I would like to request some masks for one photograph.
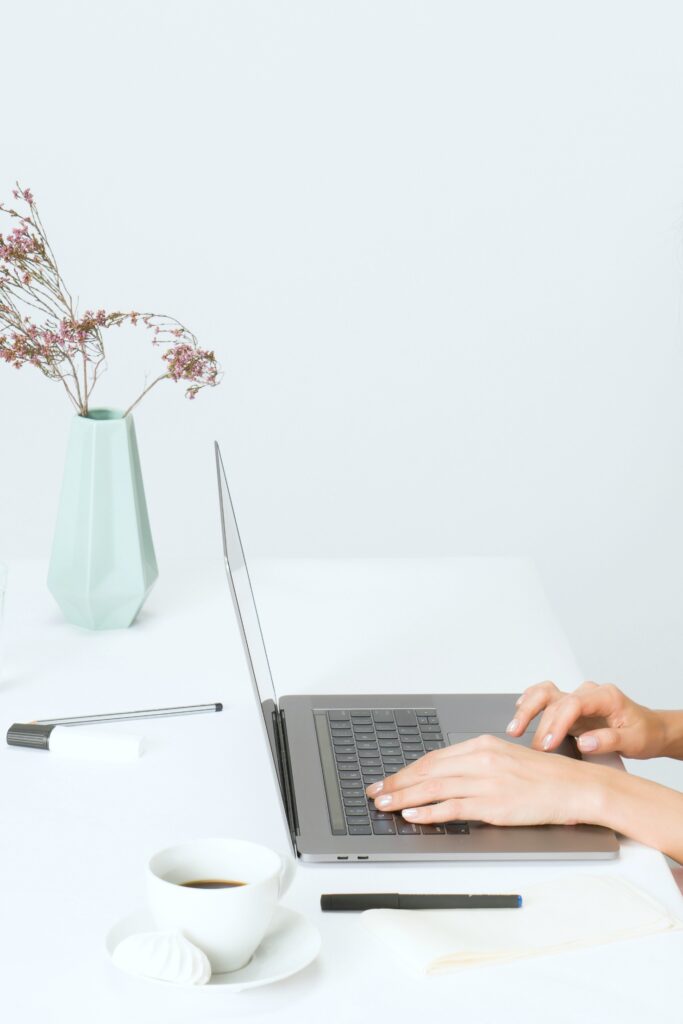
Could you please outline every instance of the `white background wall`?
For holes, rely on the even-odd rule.
[[[16,176],[33,189],[68,280],[86,307],[151,309],[175,314],[217,351],[227,370],[221,387],[189,404],[171,383],[151,395],[135,416],[160,564],[178,552],[216,555],[218,541],[210,440],[222,440],[249,549],[255,554],[531,554],[588,676],[615,682],[653,705],[683,705],[683,346],[680,306],[683,271],[683,9],[678,2],[581,2],[282,0],[47,2],[2,3],[1,186],[6,197]],[[0,368],[0,547],[7,557],[48,553],[70,414],[63,392],[31,371]],[[142,333],[110,337],[111,372],[100,393],[101,403],[127,404],[152,360]]]

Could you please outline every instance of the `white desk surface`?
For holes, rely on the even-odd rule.
[[[302,866],[285,902],[308,915],[323,932],[319,961],[294,978],[272,987],[238,994],[162,988],[119,974],[107,961],[102,939],[112,922],[144,902],[143,866],[152,851],[180,839],[220,834],[250,838],[285,851],[286,838],[220,561],[207,563],[161,568],[161,577],[136,625],[127,631],[92,634],[64,624],[45,587],[45,565],[31,562],[11,564],[0,680],[1,727],[30,718],[223,700],[224,713],[144,723],[150,751],[133,765],[83,764],[0,745],[0,893],[0,1005],[3,1019],[21,1024],[157,1024],[221,1021],[367,1020],[371,1011],[386,1020],[413,1021],[424,1011],[473,1024],[550,1020],[554,1023],[680,1021],[683,992],[683,931],[429,980],[409,978],[366,934],[355,915],[321,915],[320,892],[359,889],[390,891],[522,891],[530,882],[579,870],[625,875],[683,917],[683,902],[660,853],[626,842],[618,862],[583,865],[577,862]],[[446,559],[440,560],[276,561],[256,565],[252,574],[276,682],[282,692],[516,691],[545,677],[571,688],[582,678],[563,634],[552,615],[533,567],[519,559]]]

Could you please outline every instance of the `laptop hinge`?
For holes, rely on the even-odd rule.
[[[277,709],[273,711],[273,716],[278,753],[279,769],[283,785],[283,791],[285,799],[285,809],[288,825],[295,846],[295,838],[299,833],[299,827],[290,761],[288,750],[287,736],[285,716],[283,711]]]

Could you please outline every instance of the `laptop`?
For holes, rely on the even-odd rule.
[[[223,547],[228,581],[255,696],[260,709],[285,820],[295,854],[304,861],[352,862],[365,861],[552,859],[606,859],[618,856],[619,844],[613,831],[595,825],[515,827],[498,827],[475,821],[454,821],[442,825],[422,826],[406,822],[401,816],[378,812],[365,794],[365,787],[433,750],[484,733],[503,735],[516,694],[324,695],[276,695],[260,622],[219,446],[215,442]],[[581,757],[575,742],[569,737],[553,756]],[[535,723],[518,741],[530,746]]]

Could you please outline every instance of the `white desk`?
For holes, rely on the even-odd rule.
[[[366,887],[380,890],[523,891],[531,881],[582,869],[575,863],[516,863],[302,866],[285,902],[309,915],[324,934],[320,960],[299,975],[271,988],[233,995],[160,988],[119,974],[106,960],[102,937],[116,918],[143,903],[143,867],[150,852],[178,839],[221,833],[252,838],[285,851],[286,839],[220,562],[177,568],[161,565],[161,577],[138,624],[128,631],[94,634],[65,625],[44,586],[45,565],[29,563],[11,565],[5,629],[5,660],[0,672],[1,727],[26,718],[222,700],[227,708],[222,714],[144,723],[150,752],[134,765],[103,765],[61,761],[47,754],[0,747],[1,1002],[3,1019],[21,1024],[157,1024],[232,1020],[279,1021],[367,1019],[370,1006],[386,1020],[412,1021],[425,1011],[468,1024],[550,1020],[555,1024],[681,1020],[683,933],[662,935],[556,957],[476,970],[448,978],[414,980],[405,976],[350,915],[321,915],[318,906],[320,892]],[[514,691],[548,676],[571,688],[581,676],[531,566],[516,559],[282,562],[257,564],[253,575],[275,679],[281,691]],[[587,871],[623,873],[680,915],[683,903],[663,858],[657,852],[626,842],[619,862],[587,865]]]

